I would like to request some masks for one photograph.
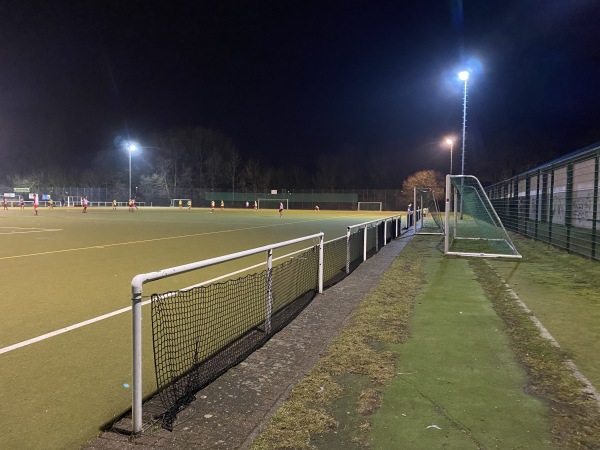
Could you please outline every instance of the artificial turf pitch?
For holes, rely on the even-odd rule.
[[[125,412],[131,405],[131,319],[129,311],[17,348],[18,344],[130,306],[130,283],[135,275],[305,236],[324,231],[326,241],[344,235],[347,226],[391,215],[391,213],[368,212],[286,211],[281,218],[276,210],[228,210],[211,212],[207,209],[141,208],[130,214],[126,208],[89,208],[85,215],[80,208],[43,208],[36,217],[31,208],[0,211],[0,271],[2,278],[0,345],[0,423],[0,448],[78,448],[97,435],[101,427]],[[155,283],[151,289],[161,291],[189,286],[266,260],[266,256],[259,255]],[[145,308],[144,396],[155,390],[148,314]],[[275,257],[312,244],[304,243],[273,252]]]

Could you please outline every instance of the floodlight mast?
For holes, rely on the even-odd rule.
[[[462,152],[461,171],[461,175],[465,176],[464,175],[465,159],[466,131],[466,122],[467,100],[467,81],[469,77],[469,71],[461,71],[458,75],[460,80],[464,81],[463,111],[463,118],[462,141]],[[461,221],[463,218],[463,213],[462,192],[461,192],[460,215]]]
[[[128,142],[126,145],[127,151],[128,149],[129,159],[129,199],[133,198],[132,197],[132,177],[131,158],[131,154],[132,152],[137,150],[138,149],[137,144],[136,144],[132,142]]]

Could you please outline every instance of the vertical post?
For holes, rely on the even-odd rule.
[[[366,261],[367,259],[367,245],[368,229],[368,225],[365,224],[364,229],[363,248],[363,261]]]
[[[267,297],[265,325],[265,329],[267,334],[271,332],[271,323],[272,301],[272,270],[273,252],[272,248],[267,251]]]
[[[318,281],[318,291],[321,295],[323,292],[323,273],[324,251],[324,235],[319,236],[319,258]]]
[[[460,72],[463,74],[464,82],[464,87],[463,110],[463,119],[462,142],[462,154],[461,171],[461,175],[464,176],[465,158],[466,134],[466,124],[467,102],[467,88],[468,72]],[[461,181],[461,189],[460,196],[461,194],[460,211],[460,215],[461,221],[463,218],[463,205],[464,177]]]
[[[457,215],[458,209],[458,201],[457,188],[453,186],[454,200],[454,213],[453,217],[454,219],[454,223],[453,238],[456,239],[457,237],[458,213]]]
[[[445,206],[445,224],[444,249],[444,253],[447,254],[449,250],[449,226],[450,204],[451,190],[450,179],[450,175],[446,175]]]
[[[598,214],[599,182],[600,177],[599,173],[600,169],[600,155],[598,151],[596,151],[595,161],[594,166],[594,191],[593,195],[592,218],[592,232],[591,236],[592,240],[591,247],[591,258],[596,259],[597,234]]]
[[[346,274],[349,274],[350,272],[350,227],[347,227],[346,243],[347,243],[346,247],[347,251],[346,260]]]
[[[414,228],[413,233],[416,234],[417,230],[416,222],[417,218],[416,212],[417,206],[416,199],[417,201],[416,191],[416,187],[414,187],[413,190],[413,202],[412,219],[412,223]]]
[[[385,246],[387,243],[387,220],[388,219],[384,220],[384,241],[383,245]]]
[[[132,362],[132,428],[133,434],[137,434],[141,432],[142,428],[142,290],[141,286],[132,286],[132,339],[133,343]]]

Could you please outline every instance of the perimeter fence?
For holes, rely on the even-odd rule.
[[[600,143],[591,146],[557,159],[524,173],[487,187],[486,192],[506,229],[598,261],[598,211],[600,206],[599,191],[600,187],[599,174]]]
[[[170,428],[178,412],[192,401],[197,392],[227,370],[241,361],[287,324],[312,301],[315,295],[349,275],[364,261],[375,254],[389,242],[401,235],[401,215],[388,217],[347,227],[346,236],[324,242],[322,233],[194,263],[136,276],[132,281],[133,365],[133,382],[132,427],[135,434],[142,431],[142,286],[146,283],[261,253],[266,254],[266,262],[238,271],[247,275],[236,278],[229,274],[210,281],[172,291],[150,294],[153,350],[158,395],[162,403],[162,412],[148,420],[162,419],[163,426]],[[272,251],[304,241],[314,241],[309,247],[275,258]]]

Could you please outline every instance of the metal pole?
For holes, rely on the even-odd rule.
[[[132,373],[132,427],[133,434],[139,434],[142,430],[142,291],[141,286],[137,287],[132,287],[132,339],[133,344]]]
[[[453,169],[453,141],[451,141],[450,144],[451,155],[450,170],[450,175],[452,175]]]
[[[463,112],[463,119],[462,142],[462,152],[461,173],[464,177],[465,155],[466,133],[466,122],[467,100],[467,81],[468,77],[465,77],[464,84]],[[464,182],[464,178],[461,179],[460,206],[460,215],[461,221],[463,218],[463,202]]]
[[[273,300],[272,295],[272,270],[273,252],[272,248],[267,250],[267,293],[266,321],[265,327],[266,333],[270,333],[271,329],[271,320],[272,304]]]
[[[131,190],[132,180],[131,161],[131,149],[128,148],[129,158],[129,199],[131,199]]]
[[[324,251],[324,236],[320,236],[319,241],[319,258],[318,281],[318,291],[321,295],[323,292],[323,273]]]

